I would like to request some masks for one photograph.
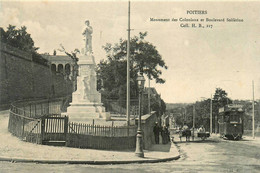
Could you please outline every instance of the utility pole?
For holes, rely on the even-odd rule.
[[[130,124],[130,0],[128,3],[128,30],[127,28],[128,33],[127,48],[127,113],[126,111],[127,117],[127,126],[131,125]]]
[[[186,112],[186,107],[184,107],[184,113],[185,123],[187,119]]]
[[[181,109],[182,121],[182,126],[184,126],[185,122],[184,124],[185,120],[185,115]]]
[[[212,95],[211,93],[210,106],[210,134],[212,134]]]
[[[150,100],[150,74],[148,77],[148,108],[149,116],[151,111]]]
[[[194,142],[194,137],[195,133],[194,135],[195,125],[195,103],[193,106],[193,131],[192,138]]]
[[[159,115],[160,121],[160,125],[162,125],[161,118],[162,120],[161,111],[161,95],[159,93],[158,97],[159,103]]]
[[[255,127],[254,116],[255,116],[254,113],[255,115],[254,108],[254,81],[252,81],[252,89],[253,93],[252,104],[252,136],[254,140],[255,136]]]

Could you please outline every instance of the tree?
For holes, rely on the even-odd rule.
[[[127,40],[120,39],[119,43],[115,43],[113,47],[110,43],[103,47],[106,52],[107,56],[107,60],[103,60],[99,63],[97,68],[98,86],[98,90],[102,90],[101,91],[103,97],[108,98],[125,99],[126,93],[126,78],[127,74],[126,67],[127,61],[126,57],[127,51]],[[147,32],[143,33],[139,33],[139,37],[135,36],[130,40],[130,56],[130,76],[131,80],[130,83],[131,91],[130,95],[134,98],[138,96],[138,89],[136,80],[138,71],[140,71],[147,75],[151,79],[155,79],[157,83],[163,83],[166,81],[161,78],[162,71],[158,67],[162,68],[167,69],[164,61],[154,45],[144,40],[144,39],[147,34]]]
[[[228,95],[225,90],[224,90],[220,88],[216,88],[215,93],[213,99],[213,114],[217,115],[219,110],[219,108],[223,107],[228,104],[231,104],[232,102],[232,100],[227,97]]]
[[[0,28],[0,32],[1,32],[0,36],[1,36],[0,41],[7,44],[17,48],[24,51],[28,52],[32,54],[32,59],[33,61],[47,66],[48,65],[48,61],[41,56],[41,55],[37,53],[37,51],[39,48],[34,46],[34,42],[29,33],[27,33],[27,28],[24,26],[23,26],[19,29],[16,28],[16,26],[10,25],[7,27],[7,31],[6,31],[2,28]]]
[[[194,105],[195,109],[195,127],[197,128],[201,126],[202,125],[207,129],[205,130],[209,131],[210,119],[210,99],[208,99],[201,101],[197,101],[196,103],[188,105],[185,106],[186,114],[181,119],[181,116],[177,117],[178,119],[178,123],[183,123],[191,127],[193,126],[193,113],[194,115],[193,108]],[[228,95],[225,90],[224,90],[220,88],[216,88],[216,90],[213,99],[213,127],[218,120],[218,114],[219,108],[232,103],[232,100],[227,97]],[[181,114],[183,114],[182,111]]]
[[[199,101],[195,103],[195,127],[199,128],[202,124],[208,132],[210,129],[210,99],[206,99],[208,100]]]
[[[20,29],[16,29],[16,26],[10,25],[7,27],[7,31],[3,31],[5,30],[2,28],[1,29],[1,41],[19,49],[25,51],[32,53],[37,53],[35,52],[39,49],[38,47],[34,47],[34,42],[29,33],[26,32],[27,28],[24,26],[23,25]]]
[[[77,49],[73,49],[75,50],[70,52],[72,53],[67,52],[63,45],[61,43],[60,45],[61,49],[58,49],[58,51],[63,52],[73,60],[73,62],[77,63],[79,59],[77,58],[77,54],[81,52],[76,48]],[[55,54],[56,56],[56,52],[55,50]]]
[[[78,52],[79,53],[81,52],[77,49],[73,49],[75,50],[70,52],[72,53],[70,53],[67,51],[66,50],[62,44],[60,44],[60,47],[62,48],[58,49],[58,51],[63,52],[72,59],[72,60],[74,64],[72,70],[72,79],[71,79],[73,82],[73,91],[76,91],[77,87],[77,83],[78,69],[79,68],[78,64],[78,60],[79,60],[77,56]],[[54,50],[55,52],[54,52],[56,56],[56,51],[57,50]]]
[[[216,88],[215,93],[213,99],[214,102],[217,103],[218,107],[222,107],[228,104],[231,104],[232,102],[232,100],[227,97],[228,93],[227,95],[226,91],[220,88]]]
[[[253,111],[252,100],[234,100],[234,103],[241,105],[243,105],[243,110],[245,111],[243,116],[244,130],[252,130],[252,115]],[[256,100],[254,103],[255,123],[256,127],[260,125],[260,100]]]
[[[164,114],[166,111],[166,104],[163,99],[161,99],[159,95],[151,95],[150,101],[151,111],[156,111],[158,114],[159,116],[159,113]],[[144,100],[146,101],[144,106],[145,110],[145,113],[149,113],[148,106],[148,100]]]
[[[225,90],[224,90],[220,88],[216,88],[215,93],[213,99],[213,126],[215,126],[215,130],[217,133],[218,129],[218,120],[219,108],[223,107],[228,104],[231,104],[232,102],[232,100],[227,97],[228,95]]]

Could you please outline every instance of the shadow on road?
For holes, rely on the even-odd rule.
[[[253,141],[248,139],[247,139],[244,139],[240,140],[235,140],[236,141]],[[233,141],[234,141],[234,140],[233,140]]]
[[[156,151],[165,152],[169,152],[171,147],[171,143],[170,142],[167,144],[155,144],[150,148],[148,149],[151,151]]]
[[[205,140],[199,140],[191,141],[193,140],[187,141],[175,141],[173,142],[177,144],[182,143],[217,143],[221,142],[218,140],[209,139]]]

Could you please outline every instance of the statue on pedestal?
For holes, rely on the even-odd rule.
[[[95,60],[92,51],[92,36],[93,30],[88,20],[85,22],[86,26],[83,33],[84,37],[84,47],[80,54],[78,63],[79,67],[79,74],[77,78],[77,84],[78,88],[72,95],[72,102],[68,108],[68,114],[71,120],[76,121],[84,121],[103,118],[104,119],[109,119],[110,115],[109,113],[105,112],[105,108],[102,106],[101,99],[101,94],[97,90],[97,83],[95,67],[96,67]]]

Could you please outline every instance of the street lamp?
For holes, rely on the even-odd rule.
[[[136,140],[136,148],[135,155],[139,157],[144,157],[143,146],[143,139],[141,127],[141,122],[142,106],[142,94],[144,87],[145,79],[142,73],[140,73],[137,78],[139,91],[139,109],[138,126]]]

